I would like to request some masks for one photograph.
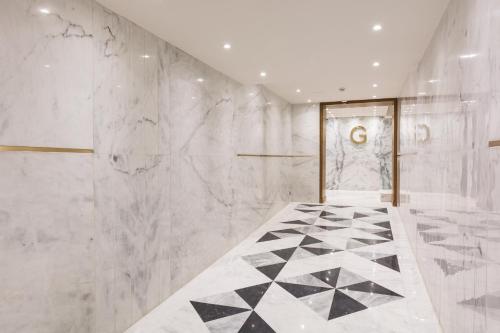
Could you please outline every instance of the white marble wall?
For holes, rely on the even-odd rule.
[[[319,140],[320,142],[319,127],[320,113],[318,104],[297,104],[292,107],[293,154],[298,155],[307,155],[308,157],[292,158],[292,200],[299,202],[319,202]]]
[[[11,1],[1,0],[0,37],[4,47],[0,53],[0,145],[17,145],[95,148],[94,155],[19,153],[0,153],[0,249],[2,291],[0,299],[0,324],[3,332],[121,332],[219,257],[290,201],[292,164],[288,158],[238,158],[236,153],[287,154],[292,150],[292,121],[290,105],[261,86],[245,87],[90,0]],[[49,9],[49,14],[39,12],[43,8]]]
[[[327,118],[326,127],[326,190],[368,191],[390,190],[392,186],[392,118],[374,116],[372,117]],[[366,130],[367,142],[362,144],[354,144],[350,138],[351,130],[357,126],[363,126]]]
[[[500,148],[488,148],[488,141],[500,139],[500,40],[497,35],[500,30],[500,3],[496,0],[451,0],[433,39],[417,69],[408,79],[402,93],[401,134],[400,160],[402,203],[399,210],[408,233],[428,290],[445,332],[500,332],[500,262],[498,255],[500,248]],[[422,124],[428,126],[430,134],[428,137]]]

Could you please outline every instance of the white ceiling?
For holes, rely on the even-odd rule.
[[[415,67],[429,42],[449,0],[98,0],[99,2],[238,81],[246,84],[261,83],[292,103],[304,103],[310,98],[313,102],[372,98],[375,94],[378,98],[397,96],[409,72]],[[383,28],[381,32],[372,32],[372,26],[377,23],[382,24]],[[223,49],[224,42],[230,42],[233,48],[228,51]],[[378,69],[371,66],[374,60],[382,63]],[[264,70],[269,75],[264,79],[258,74]],[[338,87],[346,87],[344,94],[338,91]],[[378,83],[379,88],[373,88],[372,83]],[[301,89],[301,94],[295,92],[297,88]]]

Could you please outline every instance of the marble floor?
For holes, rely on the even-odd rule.
[[[360,206],[304,204],[291,203],[254,233],[129,329],[125,333],[197,332],[364,332],[441,332],[431,305],[407,239],[396,211],[389,207],[368,208]]]
[[[357,191],[335,190],[325,190],[326,198],[326,202],[331,204],[344,205],[357,205],[375,207],[373,206],[381,207],[385,207],[392,206],[391,200],[392,196],[392,190],[376,191]]]

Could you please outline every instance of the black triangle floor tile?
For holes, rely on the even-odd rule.
[[[239,333],[276,333],[255,311],[253,311],[243,325],[238,332]]]
[[[387,214],[388,212],[387,208],[380,208],[378,209],[374,209],[374,211],[375,211]]]
[[[381,294],[391,296],[404,297],[386,288],[371,281],[364,281],[366,282],[361,282],[356,284],[350,285],[343,287],[349,290],[356,291]]]
[[[309,225],[311,224],[301,220],[292,220],[294,221],[290,221],[282,222],[280,223],[287,224],[304,225]]]
[[[221,305],[205,303],[193,301],[190,302],[204,323],[206,322],[233,315],[241,313],[247,311],[252,311],[249,309],[241,308]]]
[[[280,239],[280,238],[268,232],[269,233],[267,233],[260,238],[257,242],[262,242],[274,240]]]
[[[389,221],[384,221],[386,222],[382,222],[374,223],[374,225],[388,229],[391,229],[391,226]]]
[[[295,297],[298,298],[318,293],[329,290],[331,290],[331,288],[322,287],[305,285],[291,283],[283,282],[278,282],[276,283]]]
[[[374,233],[375,235],[388,239],[393,240],[393,235],[391,230],[386,230],[388,231],[377,232],[379,233]]]
[[[342,229],[348,228],[346,227],[342,227],[330,226],[326,226],[318,225],[316,226],[325,230],[330,231]]]
[[[256,268],[262,273],[272,280],[274,280],[286,264],[286,262],[282,263],[279,263],[265,266],[257,267]]]
[[[299,245],[301,246],[308,245],[312,244],[321,243],[322,241],[312,237],[306,235],[302,241]]]
[[[369,215],[363,214],[356,212],[355,212],[353,216],[353,219],[361,218],[365,217],[369,217]]]
[[[356,238],[352,238],[352,239],[365,244],[370,245],[374,245],[387,242],[390,240],[382,240],[372,239]]]
[[[332,269],[313,273],[310,274],[317,278],[331,286],[334,287],[336,286],[337,282],[340,272],[341,268],[334,268],[336,269]]]
[[[251,306],[252,309],[254,309],[267,291],[269,287],[271,284],[271,282],[267,283],[265,283],[248,287],[235,290],[236,293]]]
[[[336,290],[331,307],[329,315],[329,320],[344,316],[353,313],[363,310],[367,309],[367,307],[338,290]]]
[[[289,248],[272,251],[272,252],[281,258],[287,261],[289,260],[297,248],[298,247],[291,247],[293,248]]]
[[[391,255],[393,256],[384,257],[372,260],[370,260],[376,263],[377,263],[394,270],[400,272],[400,270],[398,262],[397,255]]]
[[[275,230],[271,232],[276,233],[294,234],[298,234],[298,235],[302,234],[302,233],[295,229],[290,228],[290,229]]]
[[[298,211],[305,213],[316,213],[319,211],[315,210],[311,210],[299,209],[295,209]]]

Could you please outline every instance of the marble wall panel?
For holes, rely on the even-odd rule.
[[[319,142],[320,138],[319,131],[319,121],[320,117],[318,104],[299,104],[292,107],[292,129],[293,151],[293,155],[304,155],[308,157],[298,157],[292,159],[292,174],[291,178],[292,196],[292,201],[311,202],[317,202],[319,199]]]
[[[0,39],[12,47],[1,52],[2,63],[14,66],[1,66],[0,95],[0,144],[94,148],[96,154],[62,158],[59,164],[50,158],[36,155],[1,155],[1,167],[20,165],[4,173],[10,175],[0,193],[8,207],[1,209],[1,222],[6,231],[1,244],[7,251],[2,258],[10,274],[1,276],[10,307],[2,303],[0,323],[9,332],[121,332],[218,258],[290,201],[290,158],[256,159],[237,158],[237,153],[289,154],[292,148],[290,104],[260,86],[243,86],[141,28],[90,0],[53,1],[47,2],[20,0],[3,6]],[[37,244],[37,261],[21,267],[32,252],[17,248],[17,237],[35,237],[52,242],[60,253]],[[41,215],[44,229],[35,236],[28,229],[34,225],[31,209],[39,210],[38,205],[45,205]],[[46,269],[43,280],[34,281],[31,275],[15,281],[20,269],[31,273]],[[51,179],[64,173],[63,182],[53,184],[37,183],[36,177],[46,175]],[[80,201],[83,192],[91,211],[83,214]],[[60,273],[59,261],[68,263],[69,274]],[[15,181],[27,185],[8,193]],[[76,236],[74,223],[82,224],[82,233]],[[30,178],[30,174],[39,163],[42,171]],[[57,280],[62,290],[54,290],[52,283]],[[12,225],[12,219],[19,220],[20,229]],[[12,218],[14,210],[26,212]],[[36,204],[34,194],[44,199]],[[38,185],[32,195],[28,188]],[[17,60],[15,53],[27,55]],[[48,14],[40,13],[41,8],[49,10]],[[27,292],[35,295],[26,300]],[[90,237],[88,246],[81,245]]]
[[[93,2],[89,0],[51,0],[50,2],[38,1],[2,1],[2,9],[0,13],[0,43],[2,47],[0,54],[0,143],[6,145],[46,146],[88,148],[92,147],[93,71],[92,51],[94,36],[92,21]]]
[[[366,191],[388,190],[392,188],[392,119],[381,117],[352,117],[348,118],[328,118],[326,125],[326,189],[331,190]],[[363,144],[355,144],[350,140],[351,129],[357,126],[363,126],[366,130],[367,141]]]
[[[401,140],[399,167],[403,200],[399,211],[402,216],[426,284],[444,332],[497,332],[500,328],[500,275],[498,255],[500,240],[499,180],[500,169],[498,148],[488,148],[488,141],[499,138],[499,79],[500,49],[497,34],[500,24],[500,4],[494,0],[451,0],[435,35],[417,69],[408,79],[402,91]],[[430,129],[430,140],[423,140],[422,123]]]
[[[38,332],[42,333],[65,332],[84,333],[95,332],[95,238],[96,234],[93,214],[92,157],[88,155],[5,152],[0,154],[0,262],[1,266],[0,279],[2,286],[0,293],[0,319],[3,332]]]

